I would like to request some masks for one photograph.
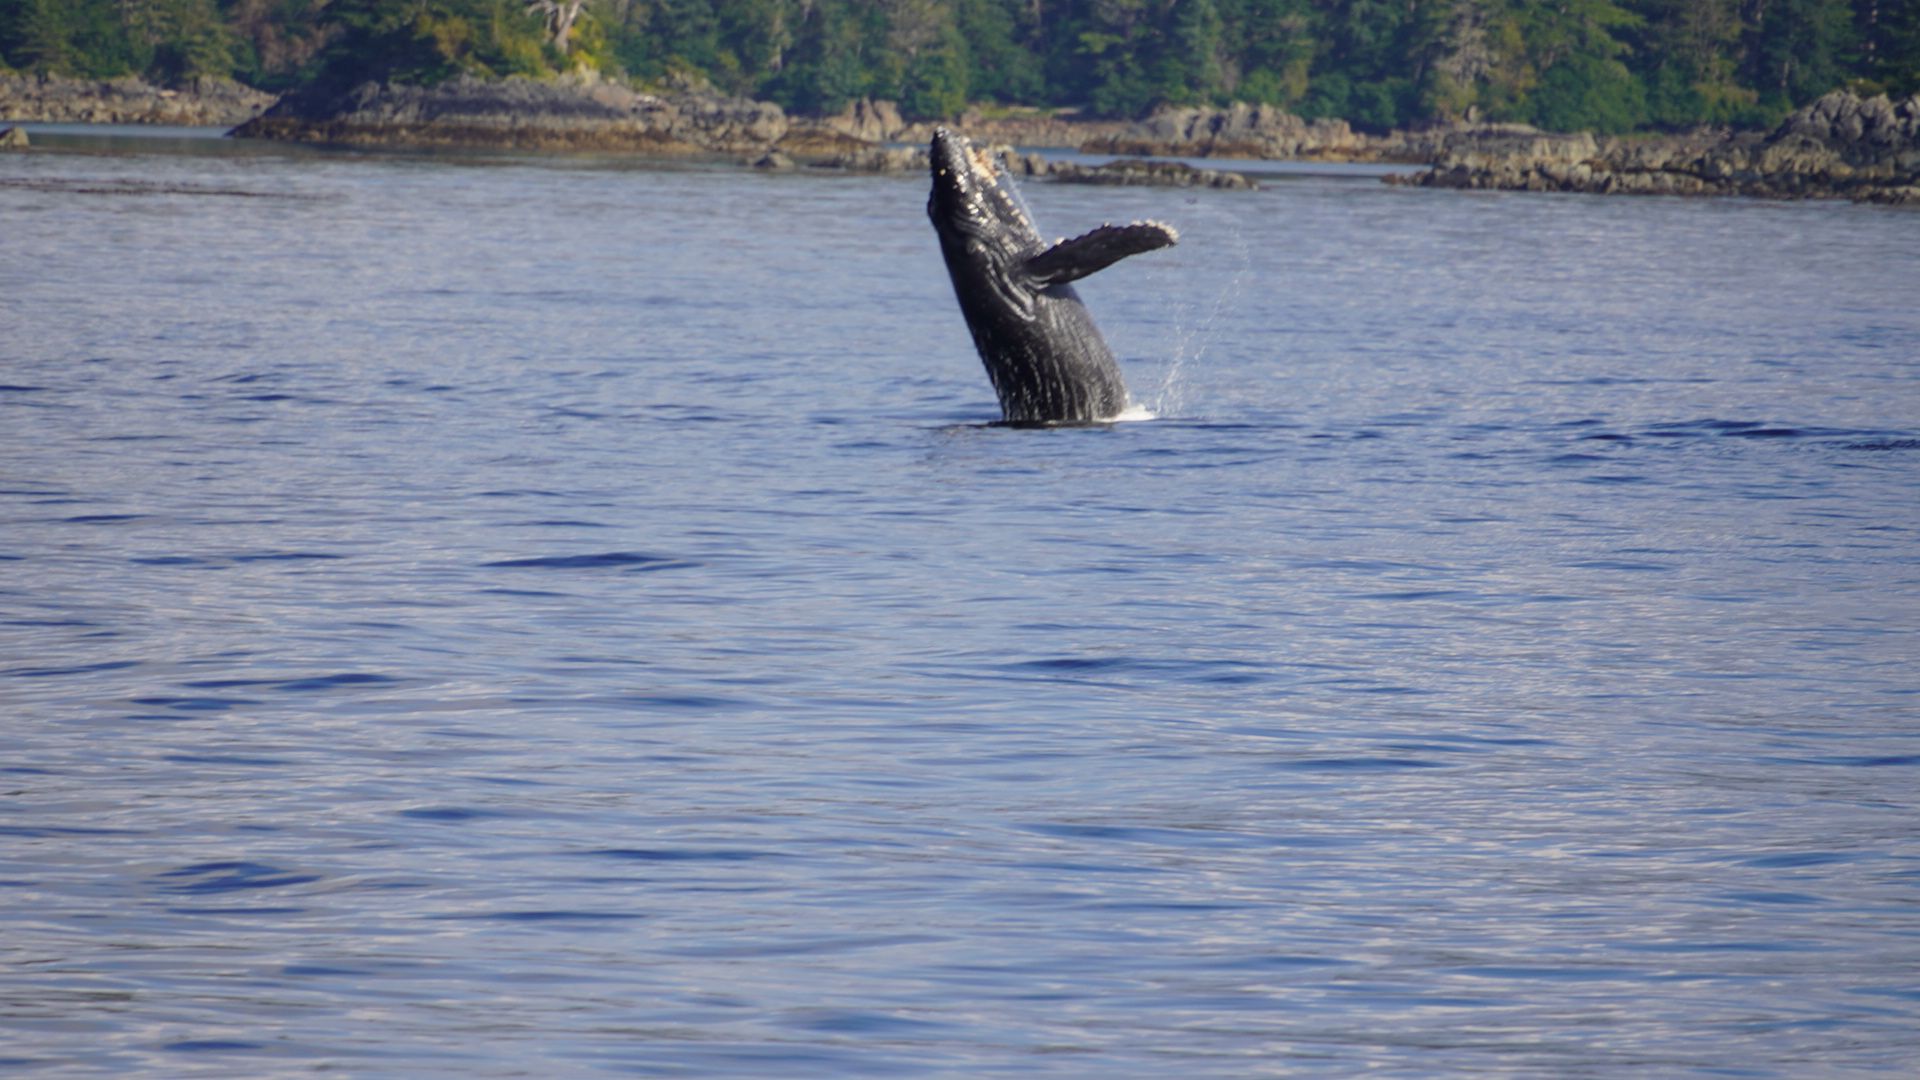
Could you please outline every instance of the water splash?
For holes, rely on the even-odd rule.
[[[1172,357],[1157,391],[1150,398],[1152,415],[1177,415],[1185,408],[1188,388],[1184,378],[1187,363],[1203,358],[1216,331],[1222,315],[1239,300],[1251,275],[1250,249],[1241,230],[1229,230],[1230,235],[1239,266],[1225,287],[1216,291],[1205,307],[1205,316],[1195,316],[1202,304],[1184,299],[1175,306],[1175,339]]]
[[[1001,188],[1024,216],[1031,227],[1044,238],[1045,234],[1040,231],[1037,219],[1021,188],[1014,180],[1010,157],[1015,152],[1010,149],[1005,153],[995,153],[991,158],[991,165]]]

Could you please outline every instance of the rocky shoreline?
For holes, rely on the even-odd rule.
[[[792,126],[777,105],[704,95],[655,96],[609,81],[537,81],[521,77],[493,80],[462,76],[431,87],[367,83],[337,97],[291,95],[233,130],[234,137],[360,147],[476,148],[734,155],[763,150],[787,137]]]
[[[0,74],[0,121],[58,123],[143,124],[178,126],[232,127],[260,114],[275,103],[277,97],[228,80],[197,79],[176,88],[161,88],[132,77],[107,80],[87,80],[48,75]]]
[[[1167,108],[1114,132],[1091,137],[1081,147],[1088,152],[1138,156],[1188,157],[1229,157],[1255,159],[1370,160],[1380,155],[1370,137],[1354,132],[1344,120],[1306,120],[1274,107],[1239,103],[1225,109]]]
[[[850,103],[838,114],[824,118],[819,122],[828,128],[868,142],[926,145],[937,127],[947,127],[964,132],[978,144],[1080,148],[1092,140],[1114,137],[1132,126],[1127,121],[1088,119],[1071,112],[1036,109],[1018,109],[989,113],[973,108],[950,120],[938,122],[907,122],[891,101],[860,99]]]
[[[1612,137],[1552,133],[1517,124],[1456,124],[1377,135],[1356,131],[1343,120],[1307,120],[1270,106],[1239,104],[1224,108],[1168,108],[1137,122],[1088,120],[1049,110],[970,111],[952,123],[983,145],[999,145],[1016,174],[1066,182],[1247,189],[1257,186],[1240,173],[1137,160],[1144,157],[1209,157],[1430,165],[1426,171],[1388,181],[1440,188],[1852,199],[1920,206],[1920,94],[1898,102],[1835,91],[1793,114],[1772,132],[1699,131],[1680,135]],[[32,75],[0,75],[0,119],[20,121],[231,126],[235,137],[359,147],[596,152],[731,159],[769,169],[808,168],[863,172],[923,170],[932,124],[907,122],[890,102],[860,99],[832,117],[790,117],[776,104],[727,97],[701,85],[680,85],[653,94],[609,79],[458,78],[430,87],[369,83],[337,95],[275,97],[228,81],[204,80],[167,90],[134,79],[84,80]],[[1097,167],[1012,153],[1009,146],[1066,146],[1128,158]]]
[[[1798,110],[1770,133],[1707,131],[1651,138],[1598,138],[1588,134],[1521,133],[1443,151],[1430,169],[1404,182],[1430,187],[1619,194],[1732,195],[1774,199],[1841,198],[1900,205],[1920,205],[1920,93],[1897,103],[1884,96],[1865,99],[1837,90]]]
[[[1093,137],[1081,144],[1082,151],[1156,157],[1222,157],[1250,159],[1393,164],[1427,164],[1451,149],[1469,147],[1519,134],[1537,134],[1536,129],[1518,124],[1462,123],[1394,131],[1378,135],[1355,131],[1345,120],[1327,119],[1308,120],[1272,106],[1238,103],[1224,108],[1165,108],[1142,120]]]
[[[233,136],[361,147],[551,150],[729,158],[772,170],[807,168],[876,173],[924,171],[932,125],[905,123],[892,103],[859,100],[835,116],[816,119],[790,117],[775,104],[723,97],[698,86],[654,94],[609,81],[461,78],[428,88],[366,84],[336,99],[289,98],[235,129]],[[1078,183],[1250,189],[1254,186],[1244,176],[1165,162],[1128,161],[1095,167],[1012,153],[1009,143],[1037,139],[1070,139],[1075,143],[1087,133],[1076,124],[1044,113],[991,120],[975,115],[956,122],[983,144],[995,144],[1015,174]]]
[[[1019,155],[1009,146],[1003,144],[992,151],[1001,154],[1012,174],[1045,178],[1059,182],[1106,186],[1196,187],[1229,190],[1257,190],[1259,185],[1241,173],[1195,167],[1181,162],[1123,158],[1093,166],[1073,162],[1051,161],[1038,154]]]

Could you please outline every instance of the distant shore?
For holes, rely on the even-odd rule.
[[[1863,98],[1837,90],[1794,113],[1771,132],[1700,131],[1670,136],[1597,138],[1589,134],[1519,133],[1444,150],[1429,169],[1404,182],[1430,187],[1573,192],[1601,194],[1732,195],[1777,199],[1832,198],[1920,206],[1920,93],[1896,103],[1885,96]]]
[[[1425,171],[1390,182],[1436,187],[1615,194],[1740,195],[1769,198],[1841,198],[1920,205],[1920,93],[1899,102],[1835,91],[1796,112],[1772,132],[1699,131],[1676,135],[1604,137],[1554,133],[1516,124],[1456,124],[1371,135],[1336,119],[1306,120],[1271,106],[1237,104],[1223,108],[1165,108],[1140,121],[1093,119],[1042,109],[970,111],[950,122],[984,145],[1065,147],[1128,158],[1212,158],[1428,165]],[[234,137],[356,147],[505,149],[728,158],[770,169],[812,167],[870,173],[923,169],[932,122],[908,122],[890,102],[860,99],[831,117],[792,116],[773,103],[726,97],[698,85],[647,92],[613,80],[459,77],[431,87],[365,84],[343,94],[274,96],[228,81],[204,80],[167,90],[134,79],[86,80],[30,75],[0,75],[0,121],[21,121],[232,126]],[[1022,174],[1080,182],[1253,187],[1241,174],[1126,161],[1098,169],[1030,154],[1007,159]]]
[[[49,75],[0,74],[0,126],[13,122],[135,124],[211,127],[233,127],[258,115],[278,101],[278,97],[228,80],[198,79],[177,88],[162,88],[132,77],[103,80],[80,79]]]

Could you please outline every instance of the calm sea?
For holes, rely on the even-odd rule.
[[[0,1069],[20,1075],[534,1077],[1896,1076],[1920,1060],[1920,214],[1866,206],[1422,192],[1337,176],[1280,177],[1255,194],[1027,186],[1049,235],[1148,216],[1180,227],[1180,246],[1123,262],[1080,287],[1153,419],[1088,430],[1002,430],[924,217],[925,182],[569,161],[182,151],[157,142],[0,156]]]

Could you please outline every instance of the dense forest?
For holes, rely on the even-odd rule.
[[[1102,116],[1136,116],[1162,104],[1273,103],[1309,117],[1341,117],[1366,130],[1468,118],[1524,121],[1557,130],[1671,128],[1704,123],[1761,124],[1836,86],[1904,94],[1920,89],[1920,0],[1102,0],[0,0],[0,62],[14,70],[100,77],[136,74],[167,85],[202,76],[229,77],[269,90],[348,87],[368,79],[431,82],[459,73],[545,75],[580,69],[647,80],[704,78],[727,92],[777,101],[795,112],[832,112],[860,96],[894,99],[912,117],[950,116],[971,103],[1077,106]]]

